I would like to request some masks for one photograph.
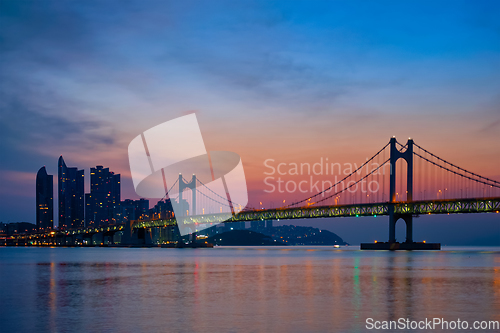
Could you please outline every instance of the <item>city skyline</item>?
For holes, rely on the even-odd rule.
[[[87,227],[97,227],[117,224],[147,216],[151,211],[156,214],[172,212],[171,205],[162,209],[163,200],[159,200],[153,208],[149,208],[149,200],[142,198],[137,200],[129,199],[121,200],[121,189],[120,174],[116,174],[101,165],[90,168],[90,181],[85,183],[84,179],[84,169],[80,170],[76,167],[68,168],[61,154],[58,161],[58,179],[63,180],[54,182],[53,176],[47,174],[46,166],[41,167],[37,172],[36,183],[36,226],[39,231],[54,229],[75,229]],[[54,183],[59,184],[56,197],[58,205],[54,207],[54,193],[53,189]],[[54,209],[59,217],[58,222],[54,224]],[[88,182],[91,191],[87,192],[83,189]]]
[[[48,175],[44,166],[39,169],[36,179],[36,222],[37,228],[44,228],[72,229],[120,223],[115,221],[115,217],[120,216],[120,174],[116,174],[101,165],[90,168],[89,193],[85,192],[85,184],[84,169],[80,170],[76,167],[67,167],[62,155],[58,159],[57,204],[56,210],[59,222],[55,224],[53,220],[54,208],[53,201],[54,197],[53,192],[54,181],[52,175]]]

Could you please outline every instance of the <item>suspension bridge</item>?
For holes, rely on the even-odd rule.
[[[175,226],[178,219],[182,218],[184,223],[192,225],[194,232],[216,224],[221,220],[221,215],[226,216],[225,223],[265,220],[283,220],[372,216],[388,216],[388,242],[366,243],[361,245],[361,249],[439,249],[441,245],[415,242],[413,238],[413,219],[421,215],[438,214],[500,213],[500,182],[480,175],[458,166],[430,152],[410,139],[403,145],[393,137],[390,141],[369,159],[341,179],[334,182],[323,190],[278,208],[254,208],[244,207],[215,192],[194,175],[189,182],[181,174],[166,195],[178,185],[178,197],[169,199],[184,207],[185,214],[168,218],[157,218],[135,221],[131,224],[91,229],[65,231],[65,236],[123,231],[126,233]],[[404,221],[406,226],[406,239],[400,243],[396,239],[396,223],[400,220]]]

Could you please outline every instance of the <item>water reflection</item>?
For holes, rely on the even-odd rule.
[[[160,331],[317,332],[331,331],[352,332],[365,331],[365,320],[369,317],[379,320],[397,320],[402,317],[416,320],[437,317],[453,320],[500,320],[500,257],[498,251],[443,251],[434,253],[414,252],[380,252],[342,251],[325,248],[248,248],[244,250],[227,248],[186,250],[168,249],[43,249],[1,248],[0,277],[2,300],[0,304],[0,317],[6,331],[46,331],[50,332],[79,331]]]

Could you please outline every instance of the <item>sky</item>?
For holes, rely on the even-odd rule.
[[[101,164],[122,175],[122,198],[137,198],[130,177],[127,148],[132,139],[149,128],[189,113],[196,112],[207,150],[226,150],[238,153],[243,161],[251,204],[293,200],[298,194],[268,194],[264,192],[265,159],[286,163],[316,162],[322,158],[340,162],[361,163],[386,144],[394,134],[403,143],[409,136],[426,149],[471,171],[500,181],[500,3],[496,1],[117,1],[22,1],[2,0],[0,7],[0,222],[35,221],[35,176],[39,168],[45,165],[49,174],[57,175],[57,159],[62,154],[67,165],[85,169],[88,193],[89,168]],[[498,216],[473,215],[428,219],[415,229],[447,237],[450,244],[466,242],[500,244],[500,220]],[[351,242],[370,241],[375,237],[371,221],[345,223],[330,220],[303,222],[346,234]],[[383,223],[376,230],[385,234],[387,227]],[[476,228],[472,237],[469,229],[472,222]],[[450,236],[448,232],[450,223],[456,226]]]

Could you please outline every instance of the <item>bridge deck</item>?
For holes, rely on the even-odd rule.
[[[231,219],[223,222],[240,222],[264,220],[279,220],[322,218],[376,216],[389,215],[389,202],[378,203],[309,207],[244,211],[234,215]],[[500,197],[480,199],[458,199],[423,201],[405,202],[394,203],[394,213],[399,214],[411,214],[415,215],[430,214],[453,214],[476,213],[500,213]],[[51,236],[64,236],[112,232],[121,231],[125,228],[124,224],[100,227],[84,228],[79,229],[18,235],[17,238],[22,239],[37,238]],[[176,226],[176,220],[174,218],[160,220],[138,221],[132,224],[132,228],[146,228],[172,226]],[[186,223],[218,223],[220,220],[217,215],[200,215],[184,218]]]
[[[378,203],[309,207],[244,211],[237,214],[225,222],[241,222],[262,220],[323,218],[342,217],[374,216],[389,215],[389,202]],[[498,213],[500,210],[500,197],[495,198],[473,199],[457,199],[425,201],[403,202],[394,203],[394,212],[397,214],[411,214],[415,215],[430,214],[451,214],[474,213]],[[175,219],[163,220],[139,221],[132,226],[138,228],[145,228],[176,225]],[[189,218],[191,223],[214,223],[218,221],[217,215],[198,215]]]

